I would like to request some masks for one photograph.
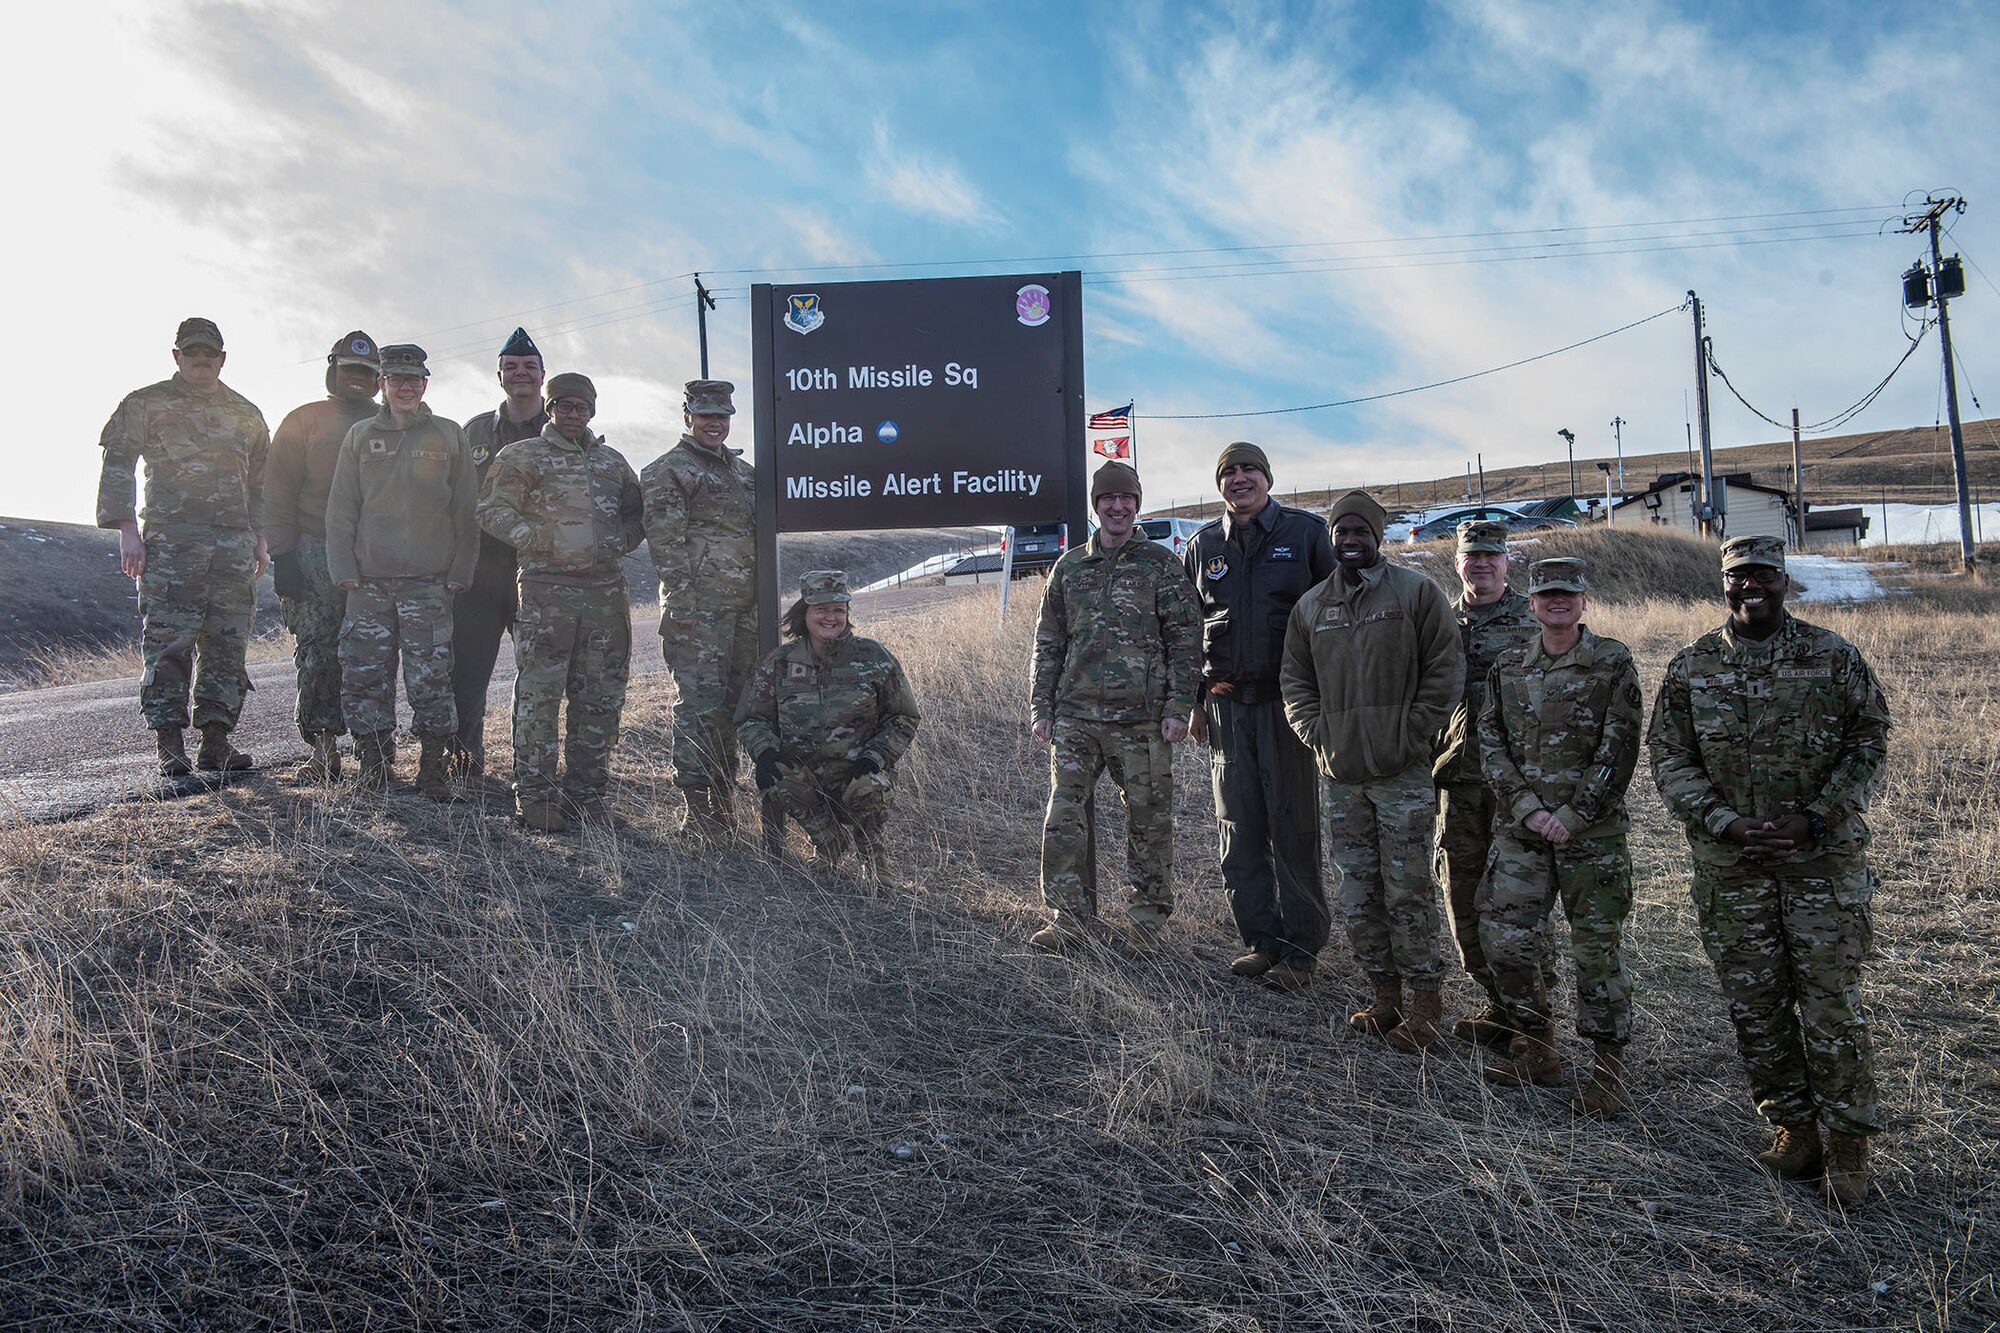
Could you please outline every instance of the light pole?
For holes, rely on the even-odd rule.
[[[1558,430],[1557,434],[1565,439],[1568,451],[1569,465],[1569,497],[1574,501],[1576,490],[1576,481],[1574,459],[1574,433],[1566,427]]]

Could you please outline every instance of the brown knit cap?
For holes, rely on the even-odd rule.
[[[1258,445],[1245,441],[1237,441],[1225,446],[1217,461],[1215,471],[1216,481],[1220,482],[1223,472],[1233,464],[1242,463],[1252,466],[1263,472],[1269,482],[1272,478],[1272,471],[1266,454]]]
[[[1090,498],[1093,506],[1100,497],[1107,494],[1131,494],[1137,503],[1142,500],[1142,486],[1136,470],[1126,463],[1114,460],[1103,464],[1093,475]]]
[[[1353,515],[1362,517],[1372,529],[1379,545],[1382,539],[1388,516],[1384,508],[1364,491],[1356,490],[1343,495],[1329,511],[1327,521],[1330,529],[1342,516]]]

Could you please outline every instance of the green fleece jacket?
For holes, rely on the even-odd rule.
[[[329,492],[325,526],[329,573],[336,583],[365,579],[408,577],[433,578],[462,587],[470,584],[480,533],[475,521],[478,481],[465,436],[458,425],[420,405],[408,428],[396,428],[386,407],[351,426],[340,448]]]
[[[1424,574],[1383,562],[1361,572],[1359,584],[1349,588],[1340,569],[1312,589],[1295,605],[1288,623],[1280,674],[1280,689],[1288,724],[1315,754],[1320,771],[1334,781],[1356,783],[1385,777],[1433,760],[1442,731],[1462,694],[1464,659],[1456,618],[1443,591]]]

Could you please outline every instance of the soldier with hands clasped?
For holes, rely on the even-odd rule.
[[[1845,1205],[1866,1197],[1868,1147],[1881,1122],[1859,980],[1873,934],[1869,906],[1877,882],[1864,857],[1870,834],[1862,815],[1880,779],[1891,721],[1881,687],[1857,648],[1835,633],[1797,620],[1784,607],[1790,587],[1782,540],[1744,535],[1721,546],[1726,623],[1682,650],[1669,664],[1647,733],[1654,778],[1668,809],[1686,825],[1693,861],[1693,894],[1704,945],[1719,975],[1758,1112],[1776,1127],[1772,1147],[1757,1158],[1761,1167],[1785,1179],[1824,1176],[1829,1194]]]

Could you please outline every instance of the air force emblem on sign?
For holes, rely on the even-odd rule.
[[[1227,575],[1229,568],[1226,558],[1221,553],[1208,558],[1203,567],[1204,573],[1209,580],[1219,580]]]
[[[794,294],[787,298],[787,310],[783,322],[785,326],[802,335],[809,334],[824,323],[826,317],[819,307],[819,296],[815,294]]]

